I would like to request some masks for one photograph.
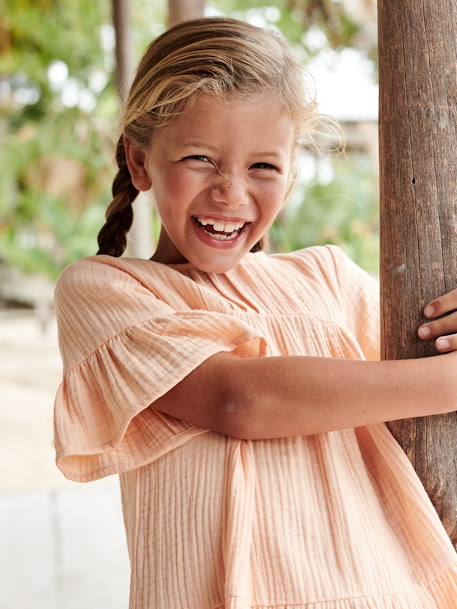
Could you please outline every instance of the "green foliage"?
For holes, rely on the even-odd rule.
[[[319,0],[278,0],[268,3],[263,0],[212,0],[210,5],[225,14],[238,18],[248,20],[253,17],[256,21],[260,18],[268,24],[273,25],[280,29],[291,42],[302,47],[309,58],[317,52],[307,44],[304,34],[310,27],[318,27],[326,37],[328,45],[335,49],[340,47],[351,46],[355,36],[359,31],[360,27],[351,18],[344,8],[342,3]]]
[[[379,215],[377,182],[374,170],[365,157],[355,156],[346,159],[333,158],[334,177],[330,183],[323,183],[317,178],[310,182],[299,185],[294,197],[289,203],[271,228],[271,240],[274,245],[274,250],[283,251],[292,251],[309,246],[330,243],[339,245],[357,262],[368,271],[377,274],[379,270]]]
[[[0,255],[27,272],[39,272],[54,278],[65,264],[93,249],[93,231],[103,214],[97,213],[100,198],[106,196],[106,183],[101,189],[100,178],[105,180],[111,153],[106,156],[112,145],[111,123],[117,110],[110,72],[105,69],[106,54],[101,45],[100,27],[110,19],[110,3],[83,0],[78,3],[15,0],[9,2],[2,23],[4,44],[0,48],[0,73],[10,92],[8,102],[0,107],[0,127],[4,134],[4,161],[0,166]],[[49,71],[56,63],[73,83],[76,93],[81,92],[93,101],[90,111],[77,106],[77,101],[64,103],[61,89],[51,82]],[[92,92],[95,70],[106,74],[106,84],[96,92]],[[51,175],[57,160],[64,160],[65,175]],[[69,172],[81,177],[79,183],[72,181]],[[67,192],[58,184],[68,182]],[[96,207],[87,207],[89,199]]]

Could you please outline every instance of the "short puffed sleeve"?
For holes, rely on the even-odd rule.
[[[379,281],[372,276],[353,261],[339,246],[328,245],[324,247],[331,254],[334,264],[338,297],[349,331],[353,334],[361,348],[366,359],[374,361],[380,361],[380,288]]]
[[[149,286],[130,273],[109,262],[110,256],[93,256],[70,264],[61,274],[56,285],[54,299],[59,345],[63,363],[63,377],[56,394],[54,405],[54,439],[57,466],[68,479],[85,482],[134,469],[151,462],[197,435],[210,431],[159,412],[150,405],[172,388],[209,357],[219,352],[230,351],[242,357],[264,356],[267,349],[265,338],[244,322],[228,314],[200,309],[177,310],[156,296]]]

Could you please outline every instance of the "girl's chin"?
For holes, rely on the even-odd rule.
[[[224,273],[235,267],[250,251],[250,249],[241,248],[243,249],[236,251],[226,250],[222,250],[210,252],[203,252],[202,250],[191,252],[189,250],[189,260],[193,266],[207,273]]]

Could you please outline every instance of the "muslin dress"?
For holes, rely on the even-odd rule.
[[[383,423],[310,435],[258,440],[239,440],[161,413],[150,405],[213,354],[231,350],[241,358],[294,355],[379,360],[379,285],[337,246],[308,247],[289,253],[248,252],[235,267],[224,273],[204,273],[189,263],[167,265],[143,259],[91,256],[68,265],[59,278],[54,295],[64,376],[56,394],[54,422],[56,463],[67,479],[84,482],[118,473],[131,567],[130,609],[457,609],[457,555],[434,508],[408,458]]]

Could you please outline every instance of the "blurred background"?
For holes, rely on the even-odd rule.
[[[379,260],[377,27],[375,0],[181,0],[109,0],[66,2],[55,0],[3,0],[0,19],[0,464],[0,609],[124,609],[128,608],[129,569],[117,475],[83,485],[66,480],[55,465],[53,443],[53,400],[62,375],[52,303],[55,280],[69,262],[97,253],[96,236],[104,221],[115,171],[114,157],[120,101],[136,64],[148,43],[175,22],[201,15],[226,15],[283,32],[293,44],[314,81],[320,112],[337,118],[346,136],[346,152],[315,156],[310,150],[301,154],[299,182],[290,201],[270,231],[271,251],[289,251],[317,244],[338,243],[360,266],[377,276]],[[161,224],[147,193],[138,200],[126,255],[151,257]]]

